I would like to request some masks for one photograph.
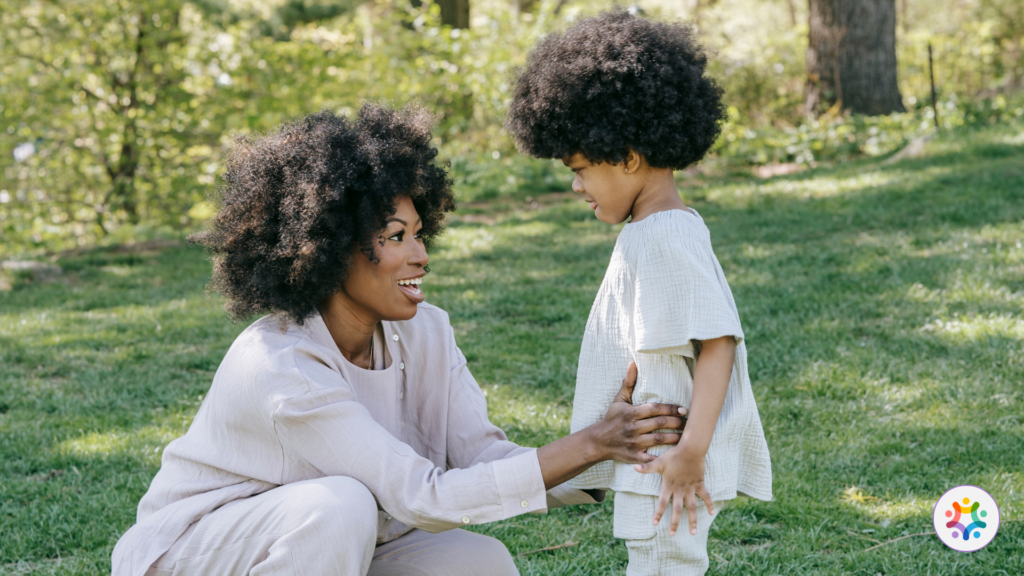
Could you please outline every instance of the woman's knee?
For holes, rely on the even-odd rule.
[[[377,506],[375,498],[366,486],[351,477],[332,476],[302,482],[302,491],[306,501],[310,506],[312,515],[317,518],[319,522],[347,529],[355,528],[372,536],[371,540],[375,541],[377,525]]]
[[[457,564],[465,563],[461,570],[453,571],[459,574],[479,574],[484,569],[489,576],[519,576],[513,557],[505,545],[500,541],[492,537],[461,530],[455,530],[450,533],[461,533],[458,539],[458,545],[453,548],[454,555],[453,562]]]
[[[474,548],[478,551],[479,556],[485,559],[486,564],[491,567],[490,575],[497,576],[520,576],[513,558],[507,547],[500,541],[492,537],[478,535],[479,537],[474,544]]]

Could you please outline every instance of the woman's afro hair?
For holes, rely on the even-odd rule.
[[[364,105],[354,122],[325,110],[283,126],[274,133],[259,137],[238,136],[228,158],[219,210],[209,230],[192,236],[190,240],[207,248],[214,256],[213,288],[227,296],[227,309],[236,320],[267,312],[285,314],[299,324],[316,313],[319,305],[342,287],[356,248],[376,262],[372,237],[385,227],[385,219],[394,213],[397,198],[409,196],[422,220],[422,236],[428,244],[443,230],[445,213],[455,209],[450,180],[443,168],[434,162],[438,151],[431,144],[432,119],[428,113],[410,107],[398,112],[381,105]]]
[[[630,149],[642,155],[651,167],[681,169],[701,160],[718,136],[725,111],[721,102],[722,89],[704,73],[708,59],[688,26],[658,22],[631,15],[626,10],[616,10],[578,21],[564,32],[550,34],[536,45],[515,85],[506,124],[522,152],[541,158],[565,158],[580,152],[590,163],[624,162]]]

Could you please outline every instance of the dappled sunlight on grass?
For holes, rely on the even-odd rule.
[[[839,493],[838,497],[839,501],[854,508],[857,512],[864,516],[888,527],[891,522],[896,521],[916,520],[921,521],[929,518],[936,499],[910,496],[899,498],[878,497],[868,494],[862,489],[856,486],[852,486]]]
[[[799,198],[823,198],[840,195],[847,195],[866,191],[876,187],[899,185],[904,179],[900,174],[875,170],[844,177],[822,175],[809,177],[805,179],[777,179],[765,184],[756,187],[756,194],[761,195],[769,194]]]
[[[180,424],[176,426],[169,422],[159,425],[152,425],[130,430],[111,430],[103,432],[91,432],[67,439],[57,444],[55,448],[59,454],[84,457],[120,455],[118,456],[128,456],[153,466],[159,466],[161,449],[184,432],[191,421],[190,417],[182,416],[176,419]]]
[[[949,320],[938,319],[928,323],[921,327],[922,331],[936,334],[952,343],[957,343],[977,340],[981,338],[1012,338],[1024,340],[1024,320],[1010,315],[1002,315],[990,314],[985,316],[963,317],[959,315],[955,315]]]

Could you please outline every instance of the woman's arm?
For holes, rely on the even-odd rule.
[[[578,475],[594,464],[606,460],[614,460],[627,463],[642,463],[655,459],[644,451],[651,446],[678,443],[680,434],[653,432],[657,430],[675,430],[683,428],[685,410],[673,405],[653,404],[633,406],[631,400],[637,377],[636,364],[630,363],[621,387],[603,420],[583,430],[557,440],[537,450],[545,486],[549,490]],[[455,343],[454,334],[449,332],[449,343],[453,365],[449,395],[448,457],[450,468],[468,468],[476,464],[507,458],[532,449],[521,447],[507,439],[503,431],[491,423],[487,414],[487,402],[477,383],[470,372],[465,358]],[[588,492],[596,501],[602,499]]]
[[[683,430],[685,409],[673,405],[659,404],[632,405],[631,399],[637,376],[636,364],[631,362],[619,391],[602,421],[568,436],[561,438],[538,449],[537,453],[546,489],[550,489],[578,475],[598,462],[609,460],[638,464],[654,461],[656,457],[646,453],[647,448],[659,445],[673,445],[680,441],[680,434],[654,431],[664,429]]]

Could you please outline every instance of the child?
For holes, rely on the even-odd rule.
[[[659,458],[646,464],[603,462],[574,479],[577,489],[615,489],[614,536],[627,540],[629,576],[704,574],[708,567],[707,534],[717,511],[738,493],[767,501],[772,498],[770,459],[748,377],[743,334],[733,296],[710,243],[710,234],[701,217],[681,202],[672,173],[699,161],[719,135],[723,111],[720,88],[704,75],[707,60],[688,27],[645,20],[621,10],[582,20],[561,34],[550,34],[534,49],[516,85],[507,125],[523,152],[542,158],[560,158],[575,174],[572,189],[582,195],[601,221],[615,225],[629,218],[619,236],[587,324],[580,354],[572,426],[573,432],[600,420],[620,386],[623,366],[633,359],[639,372],[633,403],[658,402],[678,404],[690,410],[679,444],[648,450]],[[660,522],[671,499],[670,522]]]

